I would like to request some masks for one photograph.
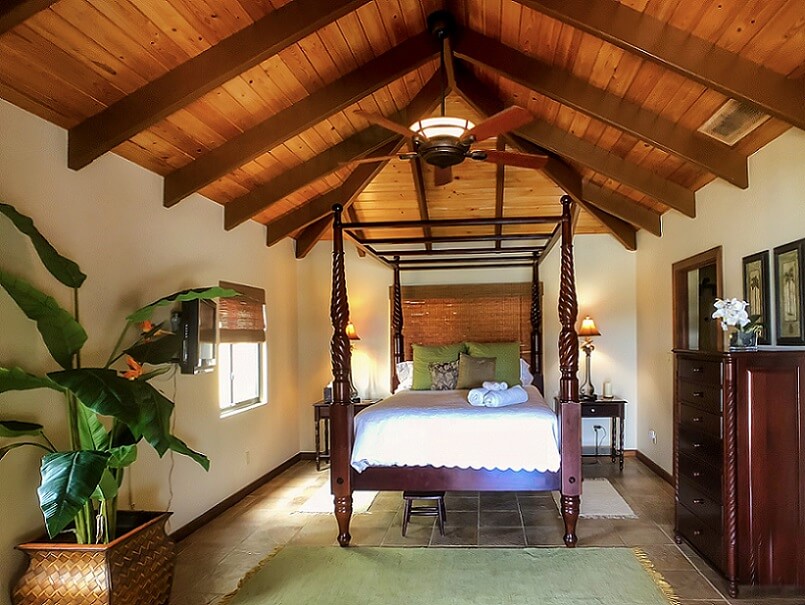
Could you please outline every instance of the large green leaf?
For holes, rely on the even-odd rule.
[[[172,333],[166,333],[150,338],[145,342],[135,345],[123,351],[128,355],[141,364],[147,363],[155,365],[167,363],[174,361],[178,358],[182,342],[181,337]]]
[[[54,537],[68,526],[86,501],[90,499],[99,483],[106,467],[109,454],[104,452],[82,450],[48,454],[42,458],[41,472],[42,482],[37,491],[49,536]]]
[[[191,289],[176,293],[158,300],[141,308],[126,318],[130,323],[137,323],[149,320],[152,316],[155,309],[159,307],[170,306],[177,302],[182,302],[201,299],[226,298],[239,295],[236,290],[217,287]]]
[[[28,446],[36,447],[44,450],[47,452],[52,452],[52,450],[46,446],[42,444],[34,442],[16,442],[0,448],[0,460],[11,451],[18,448]]]
[[[210,463],[209,459],[204,455],[189,448],[182,440],[175,436],[171,436],[170,449],[178,453],[188,456],[200,465],[207,471],[209,471]]]
[[[0,202],[0,212],[8,217],[17,228],[21,232],[30,238],[41,260],[50,273],[58,280],[65,285],[72,288],[77,288],[81,286],[86,278],[86,276],[75,262],[59,254],[56,250],[36,228],[31,218],[18,212],[13,206]]]
[[[93,500],[110,500],[114,498],[118,495],[118,484],[113,474],[107,469],[103,471],[101,478],[92,495]]]
[[[12,420],[0,420],[0,437],[7,437],[11,438],[23,436],[37,436],[42,433],[43,427],[41,424],[20,421]]]
[[[94,450],[108,450],[110,439],[109,434],[94,412],[78,401],[76,406],[77,414],[77,422],[81,449]]]
[[[108,463],[108,468],[124,468],[134,463],[137,458],[137,445],[124,445],[113,448],[109,450],[110,456]]]
[[[42,377],[30,374],[17,367],[11,368],[6,368],[0,367],[0,392],[28,390],[42,388],[48,388],[59,391],[63,390],[60,386],[47,377]]]
[[[73,357],[82,347],[87,339],[87,335],[81,325],[51,297],[44,294],[25,281],[4,271],[0,270],[0,283],[12,297],[27,317],[35,321],[38,329],[48,349],[55,360],[64,368],[70,368]]]

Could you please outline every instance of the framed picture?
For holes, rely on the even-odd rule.
[[[775,289],[775,301],[777,336],[777,344],[784,345],[805,345],[805,322],[803,318],[805,314],[805,302],[803,256],[805,258],[805,239],[774,248]]]
[[[749,315],[760,315],[759,322],[762,326],[758,334],[758,344],[771,344],[770,299],[769,251],[765,251],[752,255],[743,258],[743,288],[744,300],[749,303]]]

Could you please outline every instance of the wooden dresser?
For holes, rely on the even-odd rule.
[[[805,351],[777,349],[754,352],[707,352],[675,350],[675,423],[676,539],[687,541],[728,578],[731,596],[736,596],[739,584],[805,587],[805,403]]]

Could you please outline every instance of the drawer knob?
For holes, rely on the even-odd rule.
[[[695,449],[701,448],[702,446],[702,444],[700,443],[693,443],[692,446]]]
[[[591,408],[590,411],[591,413],[595,413],[596,412],[596,408]]]
[[[703,530],[696,529],[694,530],[693,531],[693,535],[696,536],[701,536],[703,532],[701,531]]]
[[[702,422],[703,418],[701,417],[693,417],[691,422],[698,423]]]
[[[693,475],[694,478],[698,478],[702,476],[702,473],[699,471],[693,471],[692,475]]]
[[[697,498],[692,501],[694,504],[701,505],[705,503],[704,499],[698,498]]]
[[[695,367],[691,369],[693,373],[702,373],[703,371],[703,367]]]
[[[704,395],[704,393],[700,391],[698,391],[693,393],[693,397],[696,398],[702,398]]]

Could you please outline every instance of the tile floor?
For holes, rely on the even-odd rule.
[[[334,516],[298,513],[297,509],[329,476],[327,469],[317,473],[313,462],[300,462],[252,494],[179,544],[172,605],[197,605],[214,604],[236,587],[240,578],[276,548],[286,544],[305,545],[335,545],[336,527]],[[399,492],[385,492],[379,494],[367,513],[353,515],[351,524],[352,544],[356,546],[411,546],[560,547],[563,527],[550,494],[516,493],[448,493],[446,497],[448,521],[444,538],[440,534],[433,518],[412,516],[406,538],[401,537],[402,498]],[[579,546],[640,546],[673,587],[684,605],[727,604],[725,582],[685,545],[678,547],[672,540],[673,516],[673,492],[671,487],[638,461],[629,458],[622,473],[606,459],[584,464],[586,477],[607,477],[639,516],[638,520],[579,520]],[[757,595],[746,595],[736,602],[745,605],[804,605],[805,596],[761,598]]]

